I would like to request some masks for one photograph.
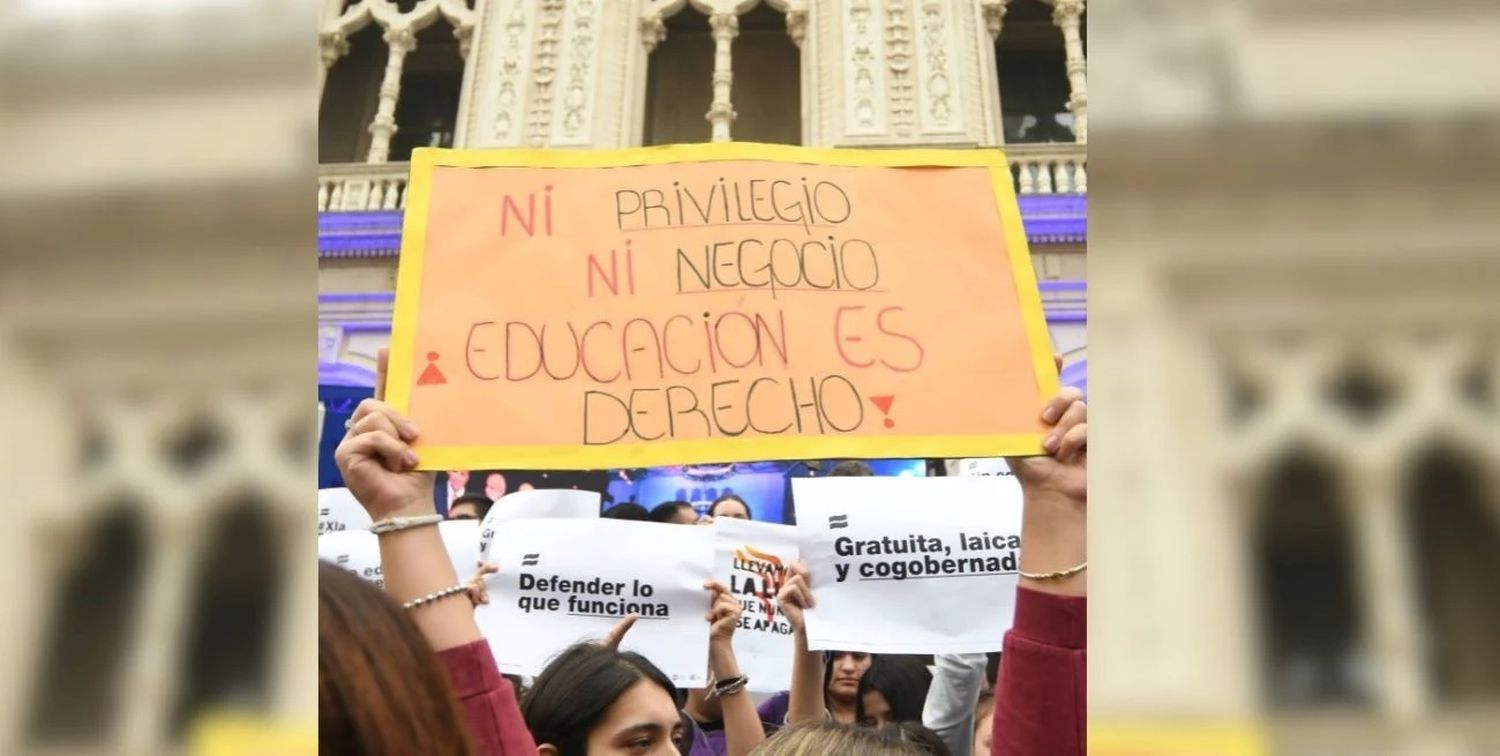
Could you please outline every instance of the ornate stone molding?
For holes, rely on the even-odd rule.
[[[400,92],[400,85],[405,56],[416,47],[415,33],[409,28],[401,27],[387,30],[383,36],[388,46],[388,59],[379,92],[377,111],[368,129],[373,136],[366,162],[383,164],[388,159],[391,138],[396,132],[395,112]]]
[[[885,29],[885,55],[890,76],[888,84],[889,96],[888,105],[892,129],[899,137],[911,136],[915,122],[915,110],[911,72],[912,47],[910,18],[906,0],[890,0],[886,5],[887,19]]]
[[[1001,32],[1004,18],[1009,0],[981,0],[980,6],[988,34],[993,42],[997,39]]]
[[[524,80],[526,63],[524,50],[527,37],[526,2],[513,2],[501,28],[500,59],[494,70],[498,80],[495,86],[494,117],[491,126],[491,133],[499,144],[516,144],[519,140],[515,137],[516,116],[523,106]]]
[[[321,32],[319,38],[319,51],[323,67],[326,71],[341,57],[349,52],[350,47],[346,37],[341,31]]]
[[[567,82],[562,94],[561,115],[554,127],[550,144],[586,146],[590,144],[590,126],[594,86],[594,60],[598,45],[597,29],[599,4],[594,0],[577,0],[570,9],[567,43]]]
[[[785,20],[788,34],[799,48],[803,47],[806,35],[808,20],[808,11],[804,9],[788,9],[785,14]]]
[[[850,0],[843,30],[845,68],[844,94],[845,132],[850,135],[877,135],[885,132],[885,113],[883,69],[877,64],[883,52],[875,35],[875,30],[880,22],[878,6],[871,0]]]
[[[922,55],[920,65],[922,84],[922,128],[925,133],[950,133],[963,130],[962,110],[954,81],[956,73],[949,56],[960,49],[953,38],[947,10],[942,0],[923,0],[921,7],[921,29],[920,44]]]
[[[640,18],[639,23],[642,44],[649,55],[657,46],[666,39],[667,32],[664,20],[659,16],[653,15]]]
[[[711,123],[711,142],[730,141],[730,126],[737,115],[733,109],[731,98],[732,75],[732,42],[739,32],[738,16],[731,12],[717,12],[709,16],[712,37],[715,43],[714,69],[712,78],[713,88],[713,98],[710,108],[704,117]]]
[[[553,86],[557,63],[557,52],[564,5],[563,0],[542,0],[538,18],[538,31],[535,48],[531,88],[532,92],[528,128],[528,143],[533,147],[541,147],[547,144],[553,109]]]

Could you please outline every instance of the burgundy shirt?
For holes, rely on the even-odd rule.
[[[513,685],[501,676],[487,641],[479,641],[438,652],[438,656],[446,668],[451,685],[466,717],[476,754],[482,756],[536,756],[537,748],[524,722]]]
[[[992,756],[1083,756],[1086,752],[1086,597],[1060,596],[1019,587],[1012,629],[1006,634],[996,688],[996,703],[993,727]]]

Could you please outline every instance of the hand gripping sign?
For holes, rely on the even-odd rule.
[[[394,311],[387,401],[423,429],[417,447],[424,469],[641,467],[726,460],[1040,454],[1044,428],[1035,410],[1058,389],[1051,348],[1006,158],[998,149],[840,150],[740,143],[687,145],[608,151],[418,149],[413,153]]]
[[[866,478],[793,479],[802,555],[817,604],[805,613],[810,648],[905,654],[986,652],[998,650],[1013,618],[1019,556],[1020,492],[1013,480],[994,477]]]
[[[733,643],[741,671],[750,679],[749,689],[760,692],[776,692],[790,688],[794,647],[791,626],[780,613],[776,601],[777,594],[784,582],[787,568],[798,559],[797,532],[793,526],[721,518],[714,520],[715,552],[714,578],[726,586],[742,606],[741,620],[734,636]]]
[[[553,657],[575,642],[600,639],[627,613],[640,616],[620,647],[643,654],[680,687],[702,687],[706,679],[709,627],[705,617],[711,596],[702,586],[710,578],[713,558],[712,529],[605,519],[525,519],[506,522],[491,541],[488,560],[499,565],[501,571],[490,579],[490,603],[477,608],[476,617],[503,672],[525,675],[537,675]]]

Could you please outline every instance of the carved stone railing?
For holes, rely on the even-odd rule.
[[[320,212],[395,210],[405,208],[409,163],[356,163],[319,165],[317,207]],[[1083,194],[1087,191],[1086,149],[1083,145],[1063,143],[1008,145],[1004,147],[1018,195],[1049,194]]]
[[[1082,194],[1087,192],[1086,156],[1086,145],[1072,143],[1048,143],[1044,144],[1017,144],[1004,146],[1018,194]]]
[[[409,165],[404,162],[377,164],[366,163],[326,164],[319,166],[317,206],[319,212],[336,211],[396,210],[405,208]]]

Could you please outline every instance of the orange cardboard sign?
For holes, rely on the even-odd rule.
[[[413,155],[392,337],[388,401],[422,429],[417,449],[425,469],[535,468],[586,469],[769,459],[990,456],[1041,453],[1040,407],[1058,389],[1048,336],[1005,158],[996,150],[829,150],[753,144],[704,144],[608,151],[418,149]]]

